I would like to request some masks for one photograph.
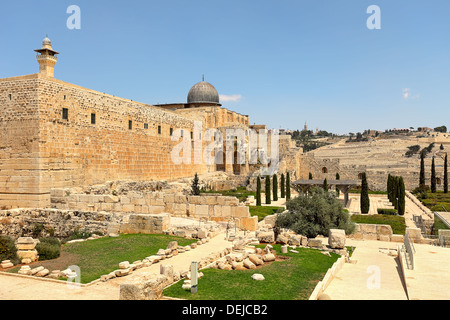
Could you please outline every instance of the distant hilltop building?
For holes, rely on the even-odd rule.
[[[45,37],[36,57],[39,64],[39,73],[22,76],[0,79],[0,189],[0,209],[23,207],[41,208],[50,206],[50,195],[52,188],[65,188],[88,185],[123,179],[140,181],[151,180],[173,180],[215,171],[222,171],[237,175],[249,175],[254,169],[248,163],[242,164],[228,163],[225,156],[222,164],[208,164],[204,163],[176,164],[171,160],[171,152],[179,142],[170,139],[174,130],[182,128],[184,134],[194,140],[194,121],[201,121],[203,130],[214,128],[223,132],[228,128],[266,128],[266,125],[249,125],[249,117],[222,107],[217,90],[209,83],[203,80],[192,87],[188,93],[186,103],[176,103],[161,105],[149,105],[99,92],[59,80],[54,78],[58,52],[53,49],[49,38]],[[297,161],[298,149],[289,149],[290,143],[283,140],[286,153],[280,155],[280,167],[286,169],[286,164],[289,160],[291,173],[298,171],[300,166]],[[211,142],[201,141],[204,147]],[[199,136],[204,136],[202,131]]]
[[[390,129],[386,130],[386,132],[393,133],[409,133],[410,131],[410,129],[409,128],[405,128],[401,129],[393,128],[395,129]]]

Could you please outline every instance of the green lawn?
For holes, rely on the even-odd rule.
[[[441,191],[439,191],[435,193],[427,192],[426,194],[426,198],[423,199],[418,196],[419,200],[427,207],[431,209],[429,210],[436,211],[450,211],[450,193],[445,194]]]
[[[258,216],[258,221],[265,219],[263,218],[269,215],[275,214],[279,209],[284,210],[284,208],[283,207],[271,206],[249,206],[249,211],[251,216]]]
[[[268,265],[255,269],[236,271],[238,270],[231,270],[205,269],[201,271],[205,274],[198,282],[198,292],[193,295],[188,291],[181,289],[183,279],[165,290],[163,294],[166,296],[194,300],[307,300],[318,282],[322,280],[327,271],[340,256],[331,252],[331,258],[323,254],[318,250],[305,248],[298,248],[299,253],[293,253],[281,254],[280,249],[281,245],[273,245],[278,255],[291,258],[283,261],[276,261]],[[266,279],[262,281],[255,281],[250,277],[255,273],[261,273]]]
[[[383,224],[390,225],[392,229],[394,234],[405,234],[406,225],[405,220],[403,216],[388,215],[380,215],[382,214],[374,215],[362,215],[352,215],[351,218],[355,223],[368,224]]]
[[[189,240],[179,237],[155,234],[151,235],[143,234],[129,234],[116,237],[106,237],[77,243],[63,244],[61,251],[61,258],[39,262],[35,266],[43,266],[52,270],[56,268],[62,270],[72,265],[77,265],[81,271],[81,283],[88,283],[98,278],[102,275],[107,274],[119,268],[118,264],[123,261],[133,262],[155,254],[161,248],[165,249],[170,241],[177,241],[179,245],[186,246],[197,240]],[[11,272],[16,272],[19,270],[11,270]]]

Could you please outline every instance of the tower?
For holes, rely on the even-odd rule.
[[[36,57],[40,67],[39,73],[50,77],[54,77],[54,67],[57,61],[56,54],[60,54],[52,49],[52,48],[50,39],[46,36],[43,40],[42,47],[41,49],[33,50],[38,53],[37,57]]]

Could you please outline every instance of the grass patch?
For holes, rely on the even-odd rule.
[[[352,215],[351,218],[355,223],[368,224],[381,224],[390,225],[394,234],[400,234],[404,235],[406,227],[405,220],[404,216],[386,215]]]
[[[420,193],[416,194],[416,195],[421,202],[432,211],[450,211],[450,193],[447,193],[447,194],[442,191],[437,191],[436,193],[427,192],[423,193]]]
[[[237,189],[218,191],[210,190],[212,191],[203,191],[200,193],[216,193],[220,194],[224,196],[233,196],[238,198],[240,202],[241,202],[245,201],[248,197],[249,196],[254,196],[256,199],[256,192],[250,191],[247,190],[246,187],[238,187]]]
[[[433,230],[432,230],[434,235],[438,235],[439,228],[440,229],[450,229],[440,218],[435,215],[434,218]]]
[[[299,253],[294,253],[280,254],[281,245],[273,245],[278,255],[289,257],[290,259],[281,261],[277,261],[259,268],[251,270],[230,270],[206,269],[202,270],[204,276],[198,281],[198,293],[193,295],[189,291],[181,290],[182,280],[166,289],[163,294],[166,296],[192,300],[307,300],[318,282],[322,280],[327,271],[340,256],[331,252],[331,258],[323,254],[318,250],[305,248],[298,248]],[[256,281],[250,278],[255,273],[264,274],[265,280],[261,281]]]
[[[249,211],[251,216],[258,216],[258,221],[262,221],[266,216],[274,214],[278,212],[279,209],[284,210],[284,208],[283,207],[271,206],[249,206]]]
[[[196,241],[168,235],[150,234],[130,234],[117,237],[107,237],[75,243],[66,244],[61,247],[61,258],[41,262],[38,262],[36,266],[43,266],[52,270],[57,266],[62,270],[72,265],[77,265],[81,271],[81,283],[88,283],[98,278],[102,275],[107,274],[119,268],[118,264],[123,261],[127,261],[132,262],[143,259],[148,256],[156,254],[160,248],[165,249],[170,241],[177,241],[179,245],[183,246],[188,245]],[[61,264],[57,265],[59,259],[63,260]]]

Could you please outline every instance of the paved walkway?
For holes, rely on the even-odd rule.
[[[450,300],[450,248],[446,248],[420,244],[414,244],[416,252],[414,255],[414,270],[405,269],[405,273],[409,297],[412,300]]]
[[[23,277],[0,274],[0,299],[3,300],[102,300],[119,300],[120,284],[127,281],[127,276],[113,279],[106,282],[98,282],[92,285],[85,287],[80,287],[75,289],[68,286],[66,282],[60,281],[47,281],[29,277]],[[214,252],[218,252],[232,246],[230,242],[225,239],[225,234],[221,233],[206,243],[194,249],[162,261],[149,267],[139,269],[133,273],[135,275],[139,273],[160,273],[160,264],[169,264],[173,266],[174,270],[183,271],[189,270],[192,261],[198,261]]]
[[[376,241],[347,239],[346,246],[355,246],[356,248],[352,256],[352,260],[356,260],[356,264],[348,263],[344,264],[342,268],[337,274],[336,278],[332,281],[324,293],[330,296],[331,300],[406,300],[407,298],[404,285],[401,276],[399,266],[395,258],[388,253],[397,250],[398,243]]]

